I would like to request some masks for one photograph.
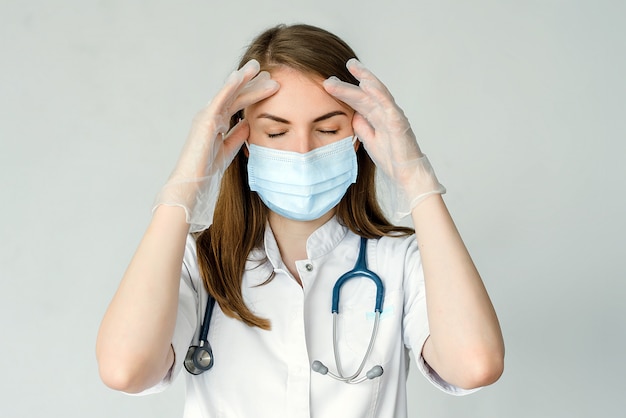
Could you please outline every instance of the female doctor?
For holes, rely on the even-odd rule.
[[[434,385],[451,394],[463,394],[496,381],[503,371],[504,346],[498,321],[486,290],[441,197],[443,191],[405,116],[383,84],[356,59],[356,55],[342,40],[327,31],[307,25],[279,26],[261,33],[249,47],[240,64],[208,106],[197,115],[173,173],[157,197],[152,220],[103,319],[96,343],[101,379],[112,388],[131,393],[149,393],[164,389],[183,368],[189,346],[197,345],[209,294],[216,302],[211,311],[207,341],[212,349],[212,368],[187,374],[186,417],[406,417],[408,350],[414,350],[418,368]],[[390,224],[380,209],[375,191],[375,168],[383,173],[393,217],[411,216],[415,230]],[[354,268],[359,260],[380,282],[365,276],[347,279],[336,293],[339,299],[334,306],[334,287],[340,276]]]

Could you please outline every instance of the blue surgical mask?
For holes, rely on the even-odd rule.
[[[293,220],[304,221],[318,219],[339,203],[349,186],[356,181],[358,169],[353,137],[346,138],[303,154],[295,152],[278,150],[251,144],[249,145],[248,178],[250,189],[258,193],[262,200],[269,209],[282,216]]]

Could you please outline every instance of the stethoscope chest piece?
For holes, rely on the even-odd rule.
[[[184,361],[184,365],[188,372],[194,375],[198,375],[212,368],[214,363],[214,359],[211,347],[207,340],[200,341],[201,346],[190,346],[187,353]]]

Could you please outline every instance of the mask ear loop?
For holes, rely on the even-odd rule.
[[[352,145],[355,151],[356,152],[357,152],[362,143],[356,134],[353,135]],[[358,145],[357,143],[358,141]]]

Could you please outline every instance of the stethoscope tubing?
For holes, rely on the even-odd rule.
[[[207,307],[206,305],[205,313],[203,321],[199,341],[201,342],[207,340],[208,336],[208,332],[213,311],[215,303],[215,298],[212,297],[211,294],[208,294]]]
[[[339,313],[339,308],[340,292],[341,288],[348,280],[359,277],[364,277],[368,278],[374,282],[377,290],[376,295],[375,312],[382,312],[384,297],[384,286],[379,276],[367,268],[366,256],[367,238],[361,237],[359,253],[357,261],[353,269],[343,274],[336,282],[333,289],[331,313]]]
[[[338,374],[333,376],[339,380],[349,383],[358,383],[368,379],[365,378],[354,380],[360,375],[364,368],[366,363],[370,356],[377,336],[380,319],[380,312],[376,311],[374,323],[368,347],[362,361],[357,370],[353,375],[346,377],[344,374],[343,368],[339,353],[337,342],[337,319],[338,313],[333,313],[333,346],[334,356]]]
[[[382,281],[377,274],[368,269],[366,256],[367,240],[365,237],[361,237],[359,253],[357,260],[353,269],[343,274],[336,282],[333,288],[333,294],[331,311],[333,316],[333,349],[335,361],[337,369],[337,374],[327,371],[330,376],[336,379],[350,384],[359,383],[368,379],[382,375],[382,367],[375,366],[376,371],[370,378],[370,372],[367,373],[367,377],[356,379],[362,372],[366,363],[369,359],[378,333],[380,318],[383,309],[384,293],[384,286]],[[369,343],[365,354],[358,368],[355,373],[349,376],[345,376],[339,352],[338,343],[337,318],[339,314],[339,305],[341,288],[349,279],[364,277],[373,281],[376,287],[375,318]]]

